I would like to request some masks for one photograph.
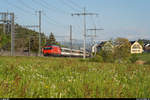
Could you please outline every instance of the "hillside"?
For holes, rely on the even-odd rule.
[[[15,32],[15,49],[16,53],[18,51],[20,52],[21,50],[21,52],[25,50],[28,50],[29,48],[29,40],[30,42],[30,46],[31,52],[38,52],[39,46],[39,33],[33,30],[22,27],[20,25],[16,24],[15,27],[16,27]],[[0,48],[1,48],[6,51],[9,51],[10,49],[10,41],[11,43],[10,39],[11,40],[10,36],[11,34],[10,32],[5,35],[4,36],[3,30],[3,26],[4,25],[0,24],[0,37],[2,38],[1,43],[2,41],[5,43],[1,44],[0,45],[1,45]],[[45,36],[43,32],[41,35],[41,42],[42,44],[40,45],[44,46],[46,44],[46,40],[48,43],[48,37]],[[63,43],[59,44],[58,42],[58,45],[60,45],[64,47],[69,47],[70,45],[70,43]],[[77,46],[78,48],[78,43]]]
[[[38,32],[25,28],[22,27],[17,24],[14,26],[16,27],[15,30],[15,47],[16,51],[23,51],[24,49],[28,49],[29,45],[29,41],[30,41],[31,47],[31,51],[37,52],[38,50]],[[4,50],[8,50],[9,52],[10,48],[10,39],[11,41],[10,36],[10,32],[5,35],[3,32],[2,25],[0,25],[0,33],[1,41],[3,41],[6,43],[1,44],[1,48]],[[42,36],[42,45],[46,44],[45,43],[46,36],[42,33],[41,38]]]

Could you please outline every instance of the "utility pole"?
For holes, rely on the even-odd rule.
[[[4,13],[2,17],[3,23],[3,33],[5,34],[10,32],[10,27],[9,29],[10,25],[10,20],[8,19],[8,15],[9,15],[11,14],[7,12],[5,13]]]
[[[83,47],[84,51],[83,49],[84,54],[83,55],[83,59],[87,58],[86,57],[86,16],[89,15],[99,15],[95,13],[86,13],[86,9],[85,7],[83,13],[75,13],[71,14],[72,16],[77,15],[78,16],[83,15],[84,17],[84,23],[83,21],[84,25],[84,29],[83,38],[84,40]]]
[[[15,36],[14,31],[14,13],[10,13],[11,17],[11,56],[14,56],[14,48],[15,44],[14,39],[15,41],[14,36],[15,38],[14,34]]]
[[[3,33],[5,34],[9,32],[9,27],[8,23],[10,22],[8,19],[8,15],[11,14],[7,12],[6,14],[6,12],[2,14],[3,26]],[[7,31],[6,32],[6,30],[7,30]]]
[[[8,13],[4,12],[0,12],[0,16],[1,14],[4,18],[1,20],[0,21],[2,21],[5,25],[5,22],[11,22],[11,56],[14,56],[14,51],[15,41],[14,43],[15,39],[13,38],[15,38],[14,34],[15,36],[15,31],[14,18],[14,16],[15,18],[14,13],[10,13],[6,12]],[[10,20],[5,18],[9,15],[10,15],[11,19]],[[5,30],[5,28],[3,29]],[[5,27],[5,26],[4,25],[4,27]],[[7,31],[5,31],[5,32],[6,32]]]
[[[70,25],[70,43],[71,55],[72,53],[72,25]]]
[[[4,13],[3,18],[4,22],[3,23],[3,31],[4,35],[6,32],[6,26],[5,22],[6,24],[6,19],[7,13]]]
[[[41,56],[41,11],[38,11],[39,15],[39,56]]]

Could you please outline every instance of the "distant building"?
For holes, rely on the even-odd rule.
[[[92,53],[95,53],[101,51],[101,50],[114,52],[114,47],[118,46],[117,45],[112,43],[113,42],[108,41],[104,41],[99,44],[94,44],[92,47]],[[135,41],[130,41],[131,45],[131,51],[130,49],[131,53],[131,54],[138,53],[136,54],[140,53],[144,53],[142,52],[144,51],[142,46],[141,46],[139,42]],[[148,49],[150,53],[150,45],[147,45],[146,49],[147,47],[147,51]]]
[[[113,42],[108,41],[106,42],[105,42],[102,48],[102,50],[106,51],[110,51],[113,52],[114,51],[114,47],[112,43]]]
[[[131,54],[135,54],[142,53],[144,51],[142,46],[136,41],[132,41],[130,42],[131,44]]]
[[[94,44],[92,47],[92,53],[93,53],[97,52],[97,48],[98,44]]]
[[[95,54],[100,51],[102,50],[109,51],[113,51],[114,46],[113,45],[110,41],[104,41],[99,44],[94,44],[92,47],[92,53],[96,53]]]
[[[144,47],[144,52],[150,52],[150,44],[145,44]]]
[[[107,42],[105,41],[104,41],[100,43],[93,44],[91,48],[92,49],[91,52],[93,53],[98,52],[102,49],[103,45]]]

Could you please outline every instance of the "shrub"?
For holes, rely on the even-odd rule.
[[[132,54],[130,58],[129,58],[132,63],[135,63],[138,59],[139,61],[138,55],[136,54]]]
[[[129,56],[130,58],[131,53],[130,55],[130,47],[131,45],[128,39],[124,38],[117,38],[115,41],[115,46],[116,44],[115,49],[114,55],[115,59],[124,60],[126,60]]]
[[[150,65],[150,60],[148,62],[147,60],[145,64]]]
[[[103,58],[99,55],[97,54],[96,56],[89,59],[89,61],[94,62],[103,62]]]
[[[114,60],[113,53],[110,51],[106,51],[102,50],[100,53],[100,55],[103,59],[104,62],[114,62]]]

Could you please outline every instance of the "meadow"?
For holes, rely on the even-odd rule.
[[[90,62],[87,60],[82,60],[82,58],[64,58],[42,57],[0,57],[0,98],[150,98],[150,65],[148,64],[143,65],[135,64],[122,64],[108,63]]]

